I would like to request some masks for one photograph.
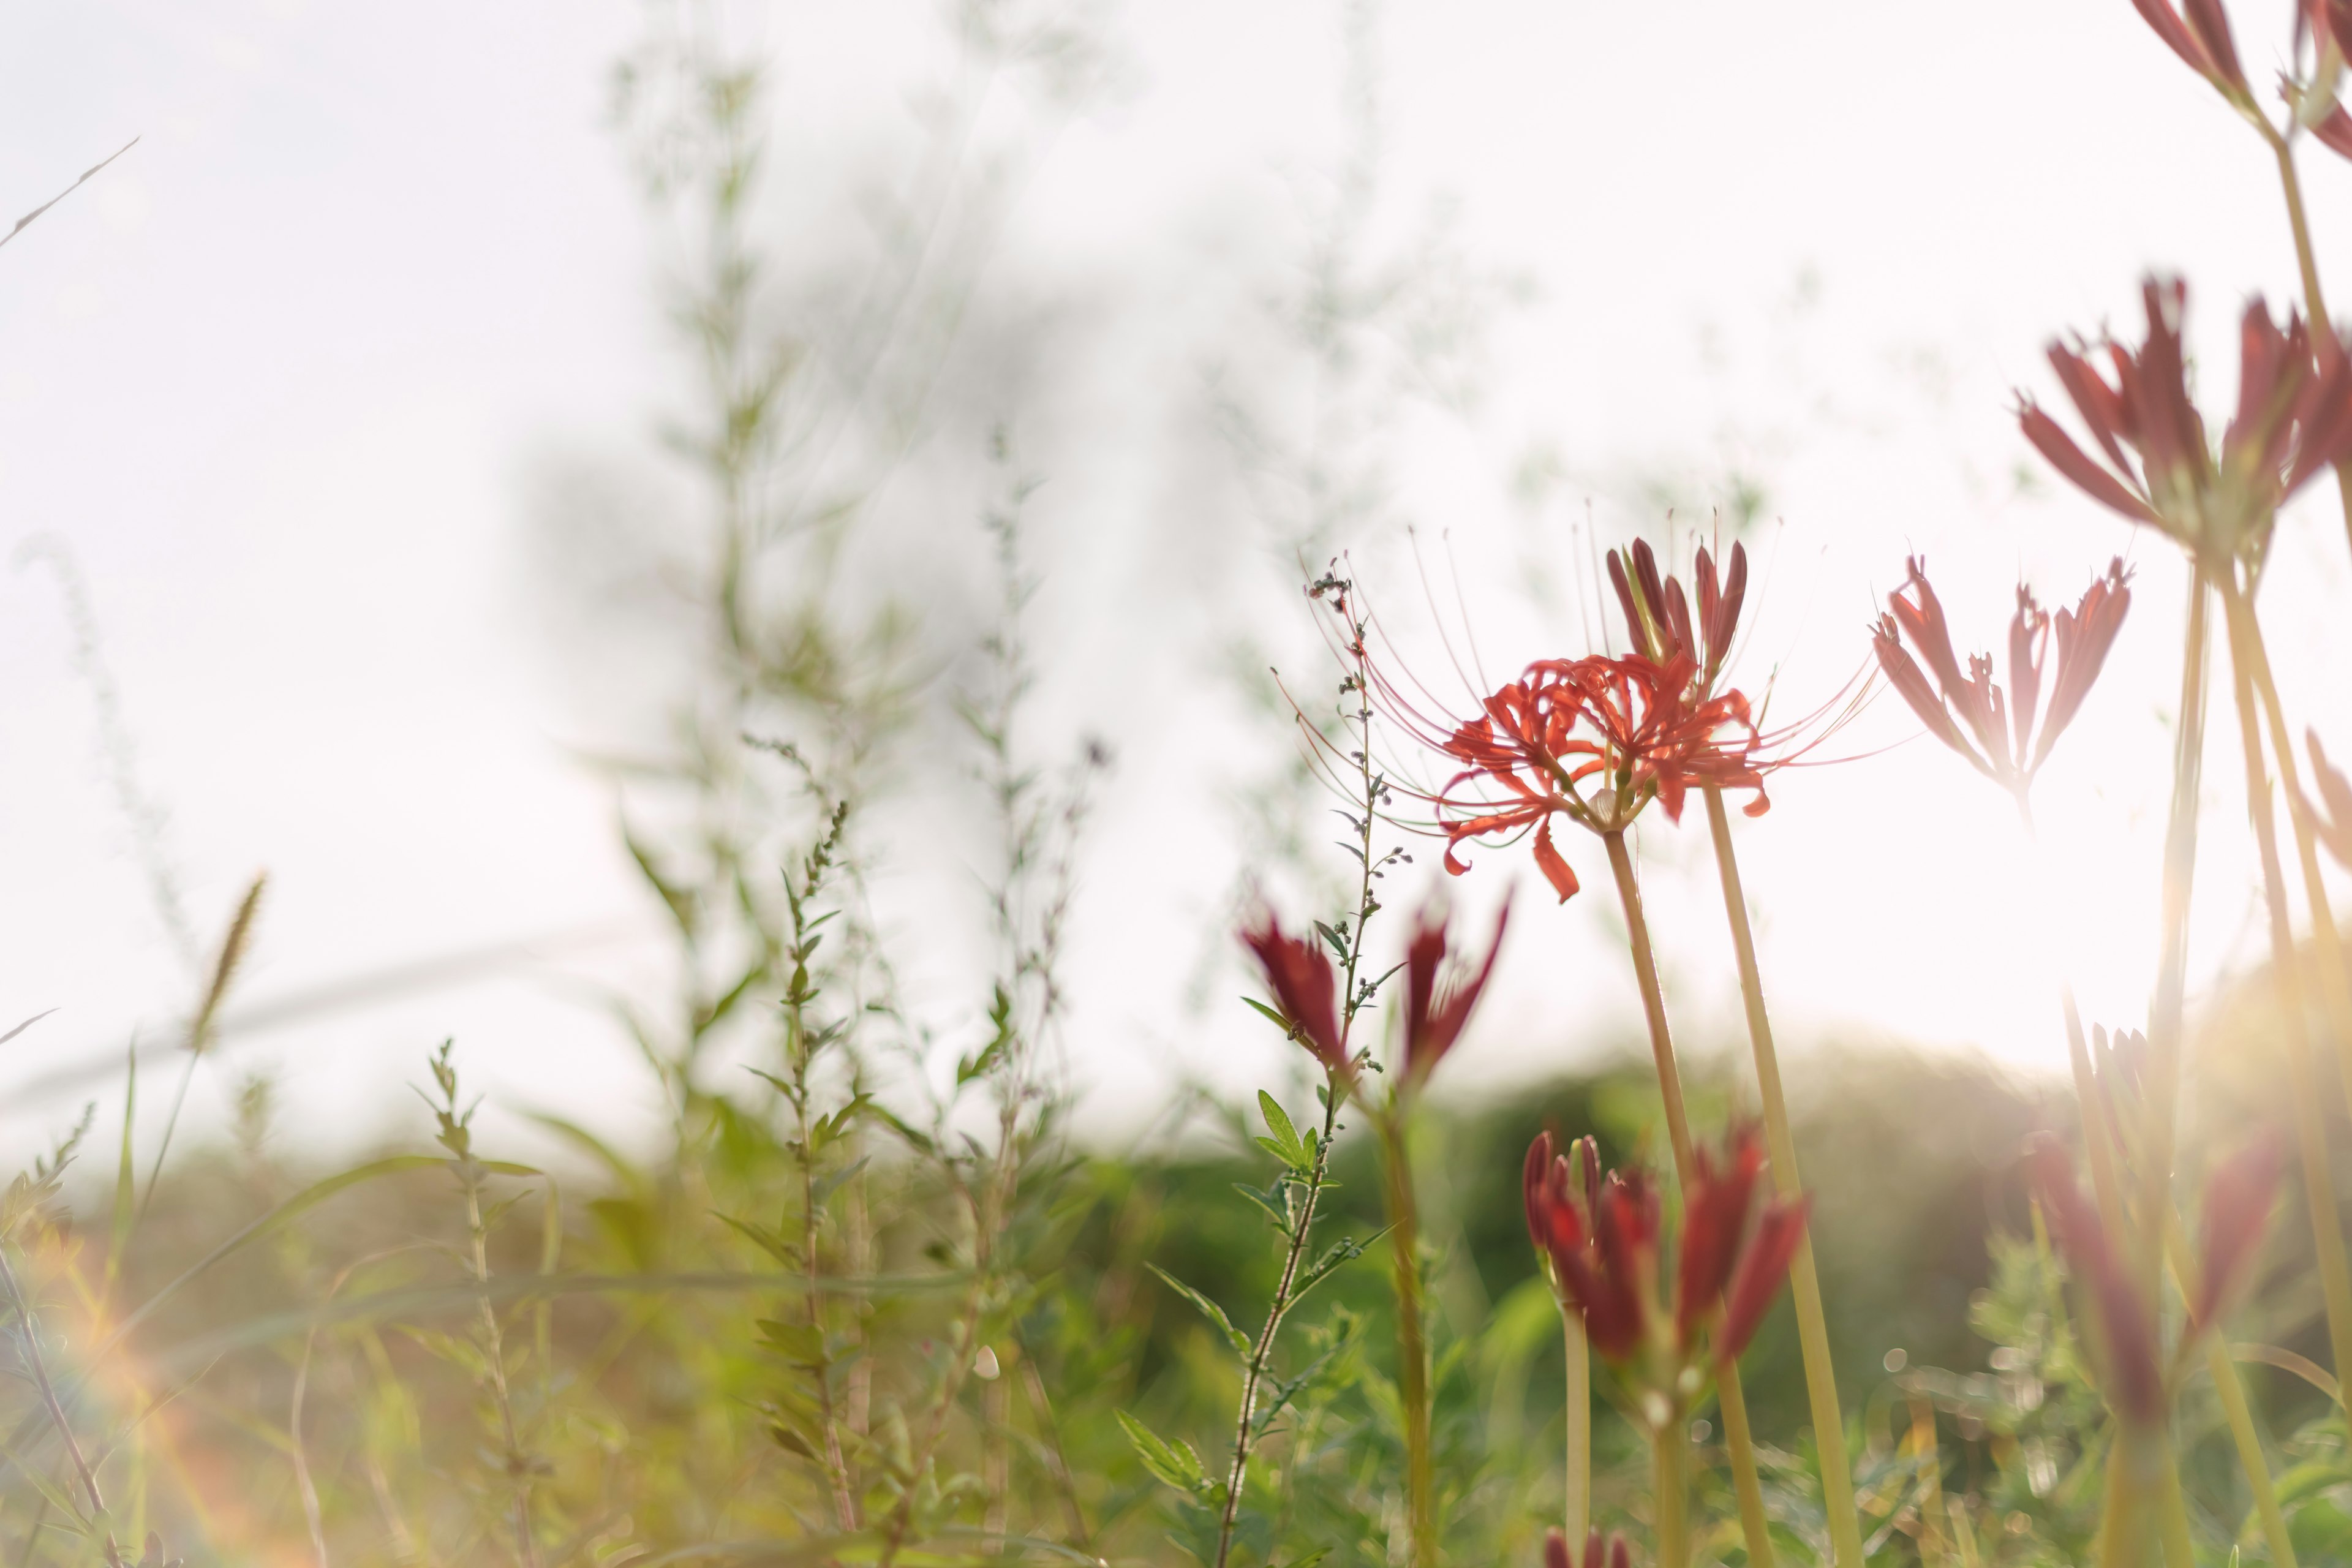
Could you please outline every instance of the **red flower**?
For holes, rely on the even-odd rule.
[[[1446,917],[1440,915],[1433,921],[1430,909],[1423,910],[1407,949],[1407,977],[1404,1054],[1406,1084],[1418,1087],[1456,1040],[1476,1004],[1494,966],[1510,910],[1507,900],[1483,961],[1477,963],[1475,973],[1458,972],[1441,987],[1441,973],[1447,956]]]
[[[1622,1534],[1612,1532],[1605,1545],[1601,1532],[1596,1527],[1589,1534],[1581,1562],[1581,1568],[1631,1568],[1632,1559],[1629,1545]],[[1579,1568],[1578,1561],[1560,1529],[1553,1528],[1547,1532],[1544,1550],[1545,1568]]]
[[[1890,610],[1874,630],[1874,652],[1890,682],[1937,737],[2011,793],[2022,793],[2077,712],[2101,669],[2129,606],[2128,574],[2118,556],[2069,612],[2043,613],[2029,589],[2021,584],[2009,637],[2009,690],[1992,683],[1990,656],[1970,656],[1967,678],[1962,676],[1940,603],[1916,556],[1908,561],[1906,587],[1889,596]],[[2046,649],[2054,639],[2055,656],[2047,710],[2041,708]],[[1903,647],[1906,639],[1928,666],[1933,683]]]
[[[2092,1297],[2105,1370],[2101,1384],[2110,1404],[2124,1419],[2145,1425],[2162,1421],[2168,1395],[2155,1310],[2113,1247],[2098,1214],[2075,1184],[2068,1157],[2053,1137],[2038,1136],[2030,1152],[2037,1187],[2055,1239]],[[2197,1273],[2180,1342],[2175,1348],[2176,1368],[2200,1335],[2212,1329],[2252,1265],[2273,1203],[2281,1167],[2276,1142],[2264,1137],[2224,1163],[2207,1181]]]
[[[1721,1152],[1700,1150],[1686,1199],[1671,1309],[1655,1301],[1659,1199],[1638,1172],[1598,1177],[1597,1158],[1584,1141],[1582,1180],[1566,1159],[1553,1155],[1549,1134],[1540,1135],[1529,1151],[1523,1179],[1530,1232],[1565,1302],[1582,1310],[1589,1342],[1604,1359],[1622,1365],[1663,1348],[1654,1333],[1672,1322],[1667,1364],[1653,1366],[1654,1386],[1675,1390],[1681,1369],[1697,1361],[1732,1362],[1749,1343],[1787,1273],[1801,1235],[1810,1199],[1772,1199],[1755,1213],[1754,1195],[1765,1159],[1753,1126],[1734,1131]]]
[[[2242,323],[2239,403],[2216,455],[2188,394],[2181,336],[2186,285],[2150,279],[2143,286],[2148,335],[2137,352],[2108,340],[2101,344],[2116,373],[2111,384],[2091,363],[2089,343],[2050,345],[2051,363],[2106,462],[2095,461],[2031,398],[2021,395],[2019,416],[2023,433],[2052,464],[2087,495],[2136,521],[2155,527],[2210,563],[2222,563],[2263,545],[2278,505],[2310,479],[2352,451],[2352,360],[2331,331],[2313,336],[2293,311],[2284,331],[2274,325],[2259,296],[2249,303]]]
[[[1280,930],[1270,912],[1263,912],[1256,926],[1242,931],[1242,940],[1255,953],[1281,1015],[1294,1036],[1332,1071],[1345,1071],[1349,1065],[1341,1027],[1337,975],[1326,952],[1313,940],[1291,937]]]
[[[1535,827],[1537,862],[1564,902],[1579,885],[1550,839],[1550,818],[1559,813],[1599,833],[1622,830],[1652,797],[1677,821],[1690,788],[1707,784],[1756,791],[1748,816],[1769,809],[1762,774],[1777,764],[1759,755],[1763,740],[1739,691],[1702,697],[1694,690],[1696,660],[1680,653],[1664,663],[1636,655],[1538,661],[1486,700],[1485,713],[1432,742],[1437,751],[1465,765],[1432,799],[1448,843],[1445,868],[1457,876],[1468,868],[1457,853],[1463,841]]]

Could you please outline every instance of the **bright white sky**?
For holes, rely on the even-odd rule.
[[[274,878],[247,1008],[437,956],[529,942],[551,962],[238,1036],[230,1058],[281,1075],[296,1139],[315,1145],[398,1128],[425,1049],[453,1033],[499,1108],[554,1107],[625,1131],[651,1108],[632,1053],[576,984],[591,971],[645,974],[656,929],[612,832],[612,800],[569,752],[596,715],[547,647],[520,540],[548,454],[644,451],[671,388],[647,232],[604,115],[606,70],[639,22],[618,0],[353,9],[259,1],[55,6],[18,16],[5,61],[0,203],[27,209],[134,133],[140,147],[0,253],[0,546],[57,535],[87,574],[144,782],[208,942],[255,868]],[[2109,674],[2038,792],[2061,896],[2035,898],[2002,800],[1928,744],[1783,781],[1741,841],[1786,1043],[1902,1037],[2049,1067],[2063,1051],[2039,953],[2068,952],[2090,1017],[2136,1026],[2146,1005],[2182,574],[2168,552],[2040,478],[2005,411],[2015,384],[2052,394],[2038,348],[2054,331],[2130,316],[2144,268],[2185,269],[2212,405],[2235,392],[2230,323],[2247,292],[2293,299],[2293,263],[2263,149],[2118,1],[1651,6],[1469,0],[1389,6],[1381,42],[1387,199],[1371,243],[1393,251],[1446,209],[1455,250],[1533,287],[1497,320],[1472,413],[1407,412],[1387,450],[1398,518],[1451,535],[1490,671],[1584,646],[1571,595],[1589,510],[1607,542],[1656,518],[1649,486],[1703,505],[1734,469],[1768,489],[1748,677],[1778,665],[1791,711],[1832,690],[1865,655],[1864,622],[1919,549],[1966,635],[1990,643],[2021,570],[2052,600],[2073,597],[2113,552],[2138,566],[2137,606]],[[1118,747],[1124,791],[1104,813],[1076,951],[1071,1039],[1108,1114],[1131,1119],[1184,1068],[1236,1088],[1267,1070],[1272,1047],[1237,1006],[1181,1009],[1201,924],[1234,870],[1221,805],[1236,726],[1205,671],[1233,605],[1281,581],[1205,428],[1208,372],[1263,346],[1259,300],[1286,287],[1340,145],[1339,5],[1218,3],[1112,9],[1121,85],[1052,147],[1007,233],[1000,285],[1083,323],[1036,466],[1050,713]],[[132,857],[52,577],[0,572],[1,1012],[60,1011],[0,1052],[2,1087],[167,1036],[188,987]],[[923,3],[774,8],[784,103],[775,175],[788,202],[837,187],[843,147],[887,162],[937,55]],[[1501,987],[1455,1076],[1487,1082],[1559,1068],[1638,1027],[1594,847],[1570,845],[1591,896],[1522,915]],[[2294,710],[2352,746],[2339,667],[2352,558],[2326,497],[2290,518],[2265,609]],[[1699,832],[1643,838],[1676,1009],[1697,1037],[1730,1038],[1729,954]],[[2217,710],[2195,956],[2206,974],[2257,948],[2230,710]],[[2324,254],[2352,290],[2352,169],[2316,151],[2305,162]],[[2285,5],[2236,6],[2242,51],[2260,79],[2284,40]],[[1402,611],[1419,599],[1392,530],[1362,542],[1368,577]],[[25,1145],[70,1119],[71,1101],[0,1093],[8,1139]],[[930,984],[945,1026],[959,1012],[953,941]],[[1518,858],[1488,851],[1465,895],[1490,899]],[[1873,745],[1908,731],[1891,701],[1856,732]],[[212,1119],[235,1068],[198,1089]]]

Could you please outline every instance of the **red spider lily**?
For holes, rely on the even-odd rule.
[[[1422,737],[1465,767],[1431,798],[1448,842],[1445,868],[1457,876],[1468,868],[1457,852],[1463,841],[1535,827],[1537,862],[1563,901],[1579,890],[1576,879],[1550,838],[1550,818],[1559,813],[1597,832],[1621,831],[1652,797],[1677,822],[1689,790],[1697,785],[1752,789],[1757,797],[1745,810],[1752,816],[1769,809],[1762,776],[1775,763],[1759,755],[1763,738],[1751,719],[1746,696],[1735,690],[1704,697],[1694,693],[1695,659],[1679,654],[1664,663],[1636,655],[1538,661],[1486,700],[1484,716],[1464,722],[1442,738]],[[1488,794],[1463,795],[1465,786],[1483,786]]]
[[[2155,1310],[2114,1246],[2095,1208],[2075,1184],[2070,1161],[2057,1140],[2044,1133],[2030,1150],[2036,1186],[2056,1240],[2092,1297],[2105,1369],[2102,1387],[2116,1412],[2128,1422],[2152,1426],[2163,1419],[2169,1383],[2162,1359]],[[2174,1352],[2175,1374],[2199,1336],[2211,1329],[2252,1268],[2274,1200],[2282,1159],[2275,1141],[2263,1137],[2231,1157],[2214,1172],[2207,1184],[2197,1270],[2183,1331]]]
[[[2022,584],[2009,633],[2009,692],[1993,683],[1990,656],[1972,655],[1963,679],[1940,602],[1916,556],[1907,562],[1908,582],[1889,598],[1890,611],[1873,631],[1875,654],[1890,682],[1935,735],[1989,777],[2021,795],[2077,712],[2103,666],[2130,605],[2129,576],[2119,556],[2085,592],[2074,609],[2046,614]],[[2054,639],[2055,652],[2047,710],[2041,706],[2047,648]],[[1907,639],[1934,675],[1932,683],[1902,645]]]
[[[1423,910],[1407,949],[1407,1001],[1404,1037],[1404,1082],[1417,1088],[1458,1038],[1494,967],[1509,915],[1507,898],[1483,961],[1477,961],[1475,973],[1458,971],[1443,985],[1440,975],[1447,956],[1446,917]]]
[[[1631,1549],[1622,1534],[1612,1532],[1605,1545],[1601,1532],[1596,1527],[1589,1534],[1581,1560],[1580,1568],[1632,1568]],[[1544,1549],[1545,1568],[1580,1568],[1580,1564],[1562,1531],[1555,1527],[1547,1532]]]
[[[2221,0],[2184,0],[2179,11],[2168,0],[2134,0],[2136,8],[2169,47],[2242,112],[2254,113],[2254,100],[2239,59]]]
[[[1337,974],[1325,951],[1313,940],[1290,936],[1280,930],[1270,912],[1263,912],[1257,924],[1242,931],[1242,940],[1255,952],[1281,1015],[1293,1035],[1332,1071],[1345,1072],[1349,1065],[1341,1028]]]
[[[1644,1358],[1657,1389],[1682,1392],[1679,1373],[1702,1360],[1727,1364],[1747,1348],[1784,1279],[1802,1234],[1809,1198],[1769,1200],[1755,1214],[1754,1194],[1764,1161],[1760,1140],[1753,1126],[1736,1129],[1720,1153],[1699,1150],[1688,1189],[1671,1310],[1657,1303],[1659,1198],[1640,1173],[1614,1173],[1594,1184],[1597,1160],[1584,1155],[1588,1184],[1580,1199],[1569,1161],[1552,1154],[1548,1132],[1531,1147],[1523,1177],[1531,1235],[1549,1262],[1562,1300],[1582,1310],[1589,1342],[1604,1359],[1622,1365]]]
[[[2319,837],[2339,862],[2352,868],[2352,782],[2340,771],[2331,765],[2316,732],[2306,730],[2306,741],[2315,784],[2324,801],[2325,810],[2305,800],[2303,810]]]
[[[2022,431],[2053,466],[2092,498],[2132,520],[2156,528],[2214,565],[2262,546],[2278,506],[2304,484],[2352,452],[2352,360],[2331,330],[2313,335],[2292,310],[2284,331],[2273,322],[2261,298],[2251,300],[2242,318],[2239,402],[2216,454],[2188,394],[2181,335],[2186,285],[2150,279],[2143,288],[2148,335],[2137,352],[2107,339],[2103,346],[2116,374],[2112,384],[2091,363],[2091,344],[2050,345],[2050,362],[2106,462],[2095,460],[2037,404],[2021,394],[2019,416]]]

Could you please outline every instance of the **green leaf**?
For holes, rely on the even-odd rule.
[[[1263,1210],[1281,1231],[1287,1236],[1290,1226],[1290,1217],[1278,1206],[1275,1194],[1237,1181],[1232,1184],[1235,1190]],[[1279,1191],[1279,1178],[1276,1191]]]
[[[1292,1026],[1287,1019],[1276,1009],[1248,996],[1242,996],[1242,1000],[1272,1023],[1286,1036],[1290,1034]]]
[[[1258,1096],[1261,1111],[1273,1138],[1260,1138],[1259,1142],[1296,1169],[1306,1171],[1311,1168],[1309,1147],[1302,1142],[1293,1123],[1278,1102],[1267,1091],[1260,1090]]]
[[[1147,1470],[1165,1484],[1196,1495],[1206,1490],[1209,1483],[1197,1455],[1181,1438],[1171,1443],[1160,1438],[1122,1409],[1113,1413]]]
[[[1233,1324],[1223,1310],[1195,1289],[1177,1279],[1155,1265],[1146,1264],[1148,1268],[1193,1304],[1219,1329],[1237,1353],[1246,1359],[1252,1352],[1251,1342]]]

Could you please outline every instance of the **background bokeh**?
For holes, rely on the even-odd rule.
[[[1980,1053],[2030,1078],[2061,1063],[2046,959],[2066,955],[2093,1018],[2137,1025],[2150,978],[2178,563],[2050,481],[2013,431],[2012,388],[2051,389],[2038,351],[2059,330],[2131,324],[2143,269],[2186,270],[2209,402],[2230,396],[2231,321],[2246,294],[2293,297],[2293,263],[2257,145],[2120,5],[1107,5],[1073,11],[1066,57],[976,81],[930,5],[875,0],[711,12],[772,58],[773,138],[752,223],[777,265],[779,326],[821,342],[892,255],[954,285],[903,354],[930,357],[889,483],[871,497],[845,591],[912,606],[926,664],[950,690],[987,616],[988,432],[1040,483],[1024,510],[1042,683],[1025,742],[1049,762],[1097,736],[1118,760],[1086,857],[1065,1032],[1091,1137],[1143,1126],[1188,1079],[1233,1090],[1275,1070],[1277,1043],[1240,1007],[1223,926],[1254,871],[1278,900],[1299,892],[1263,852],[1291,744],[1255,680],[1271,663],[1300,691],[1327,685],[1298,565],[1344,548],[1403,647],[1443,668],[1430,604],[1466,605],[1488,671],[1593,641],[1596,552],[1639,531],[1684,542],[1720,511],[1759,568],[1741,679],[1800,712],[1859,669],[1874,606],[1919,551],[1967,633],[1989,642],[2020,575],[2067,600],[2116,552],[2137,567],[2136,607],[2108,676],[2038,792],[2055,893],[2032,882],[2005,806],[1880,702],[1742,836],[1792,1077],[1825,1046]],[[612,82],[652,13],[606,0],[368,10],[271,3],[57,6],[17,16],[0,74],[0,199],[27,210],[135,134],[138,146],[0,253],[0,1011],[57,1014],[0,1051],[0,1139],[31,1149],[138,1043],[169,1044],[203,956],[257,868],[273,879],[256,950],[191,1116],[217,1126],[245,1071],[278,1079],[286,1139],[321,1151],[413,1129],[422,1051],[456,1035],[495,1117],[554,1109],[627,1139],[656,1109],[608,999],[662,984],[661,927],[617,835],[614,761],[659,744],[679,633],[661,543],[697,493],[660,441],[688,376],[667,320],[680,242],[642,202]],[[893,767],[877,894],[886,921],[922,935],[910,992],[945,1043],[977,1027],[982,805],[935,696]],[[1637,1021],[1604,921],[1525,902],[1497,989],[1446,1087],[1470,1099],[1620,1051]],[[2344,552],[2323,496],[2289,519],[2264,601],[2290,710],[2340,727]],[[1706,857],[1657,821],[1641,837],[1677,1006],[1696,1040],[1737,1026]],[[2208,835],[2194,957],[2200,989],[2252,958],[2252,867],[2237,834]],[[2352,225],[2352,170],[2314,159],[2308,177],[2323,252]],[[2287,29],[2284,5],[2238,9],[2252,75]],[[1494,900],[1514,860],[1490,851],[1465,901]],[[2207,776],[2220,821],[2233,769]]]

